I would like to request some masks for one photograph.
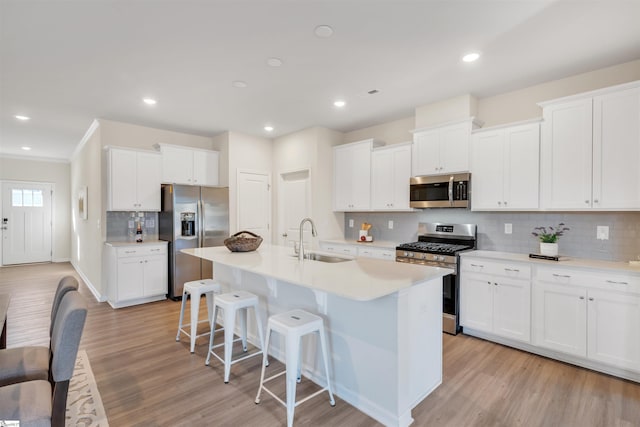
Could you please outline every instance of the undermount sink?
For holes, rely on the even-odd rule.
[[[304,253],[304,260],[310,260],[328,263],[337,263],[341,262],[352,261],[354,258],[348,258],[342,257],[311,252],[312,253]],[[298,255],[293,255],[296,256]]]

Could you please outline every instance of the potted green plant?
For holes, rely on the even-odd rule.
[[[571,230],[563,223],[559,223],[557,227],[535,227],[532,233],[533,236],[539,239],[540,243],[540,254],[550,256],[558,256],[558,238],[563,235],[565,231]]]

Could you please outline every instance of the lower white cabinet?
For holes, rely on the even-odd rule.
[[[530,318],[531,297],[530,267],[517,264],[491,262],[465,259],[462,264],[462,271],[460,281],[461,318],[460,322],[462,326],[520,341],[529,342],[531,329]],[[488,273],[478,273],[484,270]]]
[[[105,247],[105,271],[108,287],[109,303],[115,308],[165,299],[167,292],[167,278],[168,272],[167,247],[166,243],[158,244],[147,244],[115,245],[107,243]]]
[[[347,255],[389,260],[395,261],[395,248],[367,246],[369,244],[363,243],[364,244],[355,243],[352,245],[345,243],[340,243],[321,241],[320,244],[320,249],[324,251]]]

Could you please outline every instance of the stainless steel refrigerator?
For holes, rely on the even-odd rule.
[[[229,204],[228,187],[208,187],[168,184],[162,184],[162,209],[159,215],[159,238],[169,242],[168,278],[169,276],[168,293],[169,298],[176,300],[181,299],[184,283],[205,278],[213,278],[212,262],[182,253],[181,249],[216,246],[222,246],[225,238],[229,237]]]

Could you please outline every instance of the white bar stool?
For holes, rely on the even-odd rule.
[[[318,316],[302,310],[297,309],[269,317],[268,322],[260,384],[255,403],[259,405],[261,391],[264,390],[287,408],[287,426],[292,427],[295,407],[325,391],[329,392],[330,406],[336,406],[331,387],[329,374],[327,348],[325,338],[323,319]],[[296,385],[301,379],[301,351],[300,341],[303,336],[317,331],[320,340],[327,383],[326,387],[297,402],[295,401]],[[286,370],[265,379],[265,369],[268,364],[267,359],[268,347],[272,331],[276,331],[284,336],[286,340]],[[286,373],[286,403],[277,396],[263,384],[276,378]]]
[[[258,308],[259,301],[257,296],[245,291],[236,291],[217,295],[214,301],[214,309],[213,318],[217,318],[218,310],[222,309],[224,313],[224,342],[213,346],[214,336],[214,332],[210,334],[209,350],[205,365],[209,366],[211,354],[224,364],[224,382],[229,383],[230,369],[231,365],[246,359],[263,353],[264,345],[264,340],[263,327]],[[232,351],[233,343],[242,340],[243,351],[247,352],[247,313],[249,308],[253,308],[256,320],[261,349],[258,351],[232,360]],[[240,309],[240,315],[241,337],[234,340],[234,333],[236,313]],[[215,353],[214,349],[224,345],[224,359]]]
[[[183,289],[181,309],[177,335],[176,336],[176,341],[179,341],[181,332],[190,337],[190,352],[194,354],[195,342],[196,338],[210,334],[215,326],[215,321],[212,323],[213,300],[214,294],[219,294],[221,291],[221,285],[212,279],[204,279],[202,280],[191,281],[185,283]],[[203,293],[206,297],[208,312],[208,320],[198,321],[199,313],[200,299]],[[184,313],[187,297],[190,293],[191,297],[190,312],[190,323],[183,324]],[[197,329],[198,323],[210,322],[210,331],[197,335]],[[190,333],[185,330],[186,326],[190,326]]]

